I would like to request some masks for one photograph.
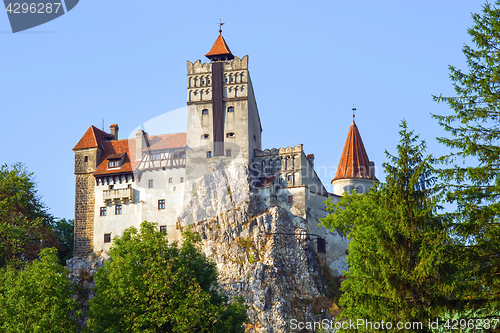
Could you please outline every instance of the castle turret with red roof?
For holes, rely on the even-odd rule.
[[[363,193],[367,192],[369,188],[373,186],[373,181],[376,180],[374,163],[369,160],[357,126],[354,119],[350,127],[336,174],[331,182],[334,188],[333,193],[337,195],[341,195],[345,192],[350,192],[355,188],[357,193]]]

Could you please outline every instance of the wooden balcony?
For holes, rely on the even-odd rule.
[[[128,200],[128,201],[133,202],[133,189],[131,188],[125,188],[123,189],[117,189],[103,190],[103,199],[105,204],[109,202],[118,203],[123,203]]]

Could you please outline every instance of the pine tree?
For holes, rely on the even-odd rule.
[[[417,143],[418,136],[407,130],[407,123],[402,121],[400,135],[401,139],[397,149],[397,155],[393,156],[386,152],[390,162],[383,164],[386,176],[386,183],[377,185],[365,194],[345,194],[337,205],[330,202],[328,209],[332,214],[321,220],[322,224],[332,230],[338,229],[349,238],[348,257],[349,271],[345,273],[346,279],[341,286],[343,293],[339,302],[342,307],[342,318],[356,322],[360,319],[372,322],[386,322],[385,330],[379,327],[376,331],[391,331],[388,322],[395,326],[397,322],[422,323],[422,327],[415,326],[405,331],[418,332],[428,332],[428,322],[436,318],[445,311],[452,288],[449,276],[454,270],[448,259],[447,250],[450,244],[446,223],[437,215],[439,196],[433,185],[437,179],[433,173],[432,160],[430,156],[425,157],[425,142]],[[357,327],[359,331],[374,331],[374,328],[363,326]]]
[[[500,115],[500,0],[493,5],[487,2],[483,7],[482,13],[472,15],[474,26],[467,30],[474,43],[473,47],[466,45],[462,49],[467,59],[468,72],[463,71],[450,65],[451,79],[457,95],[453,97],[433,96],[437,102],[446,102],[455,113],[448,115],[433,115],[451,136],[447,138],[438,138],[440,142],[451,149],[451,153],[441,158],[442,163],[446,165],[441,171],[442,182],[448,186],[447,200],[457,205],[456,213],[452,214],[455,224],[454,228],[456,239],[462,242],[455,252],[463,263],[464,275],[461,285],[463,300],[467,305],[476,309],[485,309],[487,317],[492,310],[500,308],[500,227],[499,221],[500,203],[500,131],[499,127]]]

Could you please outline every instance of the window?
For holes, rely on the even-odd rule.
[[[169,178],[168,182],[171,183],[172,183],[173,179],[171,178]]]
[[[209,139],[209,134],[203,134],[201,137],[201,139]]]
[[[253,139],[255,143],[256,141],[256,136],[254,134]]]
[[[288,197],[288,203],[293,203],[293,197],[294,196],[290,195]]]
[[[173,190],[174,191],[176,191],[176,187],[174,185]]]
[[[107,208],[105,207],[100,207],[100,216],[106,216],[107,210]]]
[[[211,158],[212,156],[212,155],[211,151],[207,151],[207,158]]]
[[[160,232],[162,233],[166,233],[167,232],[167,228],[166,225],[162,225],[161,227],[160,225]]]
[[[109,189],[112,190],[110,189],[114,189],[114,185],[109,185]]]
[[[108,233],[104,234],[104,243],[110,243],[111,241],[111,233]]]
[[[116,205],[115,208],[115,215],[119,215],[122,214],[122,205]]]
[[[128,188],[132,188],[132,184],[128,184]]]
[[[292,176],[290,175],[288,175],[287,178],[288,181],[291,181],[292,180]]]
[[[120,162],[119,160],[115,160],[113,161],[109,161],[108,164],[108,168],[112,168],[119,167]]]
[[[153,188],[153,179],[149,179],[151,180],[148,180],[148,188]]]
[[[184,183],[184,177],[181,177],[180,180],[181,183]]]
[[[165,209],[165,201],[164,199],[160,199],[159,201],[158,199],[158,209]]]
[[[88,162],[88,156],[84,156],[84,162]]]
[[[234,112],[234,107],[230,106],[229,108],[228,106],[227,112]]]
[[[231,150],[226,150],[226,157],[231,157]]]
[[[203,109],[202,111],[202,115],[208,115],[209,113],[208,109]]]
[[[230,132],[232,133],[227,133],[226,136],[228,138],[233,138],[235,135],[235,133],[234,133]]]

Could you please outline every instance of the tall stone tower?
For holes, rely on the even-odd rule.
[[[95,197],[95,191],[96,181],[94,175],[96,169],[99,162],[102,151],[102,142],[106,140],[113,140],[115,136],[104,132],[93,126],[91,126],[73,149],[75,153],[75,210],[74,257],[81,257],[93,251],[94,223]]]
[[[187,106],[188,112],[186,166],[186,176],[188,180],[193,181],[214,169],[236,163],[247,164],[253,159],[255,149],[261,149],[261,135],[262,129],[248,68],[248,55],[241,58],[233,56],[219,29],[219,34],[211,50],[205,55],[211,62],[203,64],[199,59],[193,63],[187,61]]]
[[[375,176],[375,168],[374,163],[369,160],[365,149],[358,129],[353,118],[348,134],[341,157],[336,175],[331,182],[333,186],[333,193],[337,195],[341,195],[345,192],[350,192],[355,189],[357,193],[366,193],[373,185],[373,181],[378,179]]]

